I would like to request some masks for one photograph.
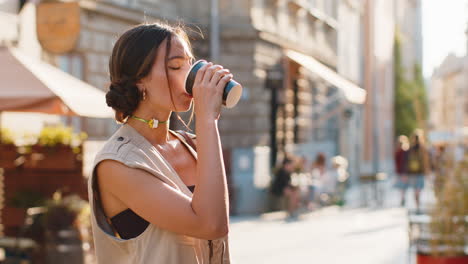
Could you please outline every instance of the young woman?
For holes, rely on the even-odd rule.
[[[406,192],[409,186],[408,181],[408,174],[407,176],[408,168],[408,156],[409,142],[408,138],[404,135],[400,135],[398,138],[398,145],[395,154],[394,158],[395,162],[395,170],[397,174],[397,179],[396,186],[400,191],[401,196],[400,201],[400,206],[405,206],[406,202]]]
[[[289,219],[290,218],[297,218],[297,210],[300,205],[300,191],[298,187],[291,184],[291,175],[294,171],[295,167],[295,162],[290,158],[286,156],[283,161],[281,166],[276,173],[274,180],[272,184],[272,193],[279,197],[283,196],[287,198],[288,202],[287,209]]]
[[[419,213],[421,212],[420,201],[420,194],[425,184],[425,180],[426,176],[430,173],[430,164],[428,156],[428,152],[425,145],[423,136],[421,130],[416,130],[413,134],[411,138],[411,143],[410,147],[408,151],[407,165],[408,185],[414,189],[414,194],[416,205],[416,212]]]
[[[217,122],[220,115],[223,88],[232,77],[228,69],[210,63],[198,71],[193,88],[193,98],[185,90],[184,81],[193,60],[189,41],[183,29],[161,24],[143,24],[128,30],[115,43],[109,63],[110,88],[106,96],[107,104],[116,111],[116,120],[123,124],[108,141],[96,157],[92,176],[89,182],[90,203],[92,207],[92,225],[98,263],[127,264],[170,263],[229,263],[227,237],[229,222],[229,210],[227,186]],[[196,118],[196,152],[194,148],[195,135],[179,134],[169,129],[169,119],[172,112],[181,112],[190,110],[193,101]]]

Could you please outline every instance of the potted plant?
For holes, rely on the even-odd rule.
[[[444,179],[442,188],[436,195],[436,203],[429,215],[429,222],[427,229],[426,236],[423,236],[418,247],[417,264],[433,264],[437,263],[450,264],[457,264],[468,263],[468,154],[462,160],[458,161],[450,159],[445,162],[443,171],[445,175],[438,175]]]
[[[43,218],[43,224],[45,232],[45,263],[54,263],[83,264],[83,251],[80,230],[82,224],[81,220],[89,218],[89,206],[87,202],[74,193],[63,197],[61,190],[53,193],[53,198],[46,202],[45,211]],[[66,247],[69,250],[61,250]]]
[[[18,155],[17,148],[14,142],[14,138],[13,133],[9,130],[5,128],[2,128],[0,132],[0,168],[7,169],[11,169],[16,167],[15,164],[15,160],[17,159]]]
[[[45,199],[43,195],[35,190],[23,189],[24,190],[19,190],[13,193],[10,199],[8,199],[6,205],[2,211],[2,223],[9,234],[14,230],[16,235],[21,235],[22,230],[21,229],[25,223],[26,212],[28,208],[42,206]]]
[[[86,133],[83,132],[78,134],[73,132],[71,127],[58,126],[44,127],[37,138],[37,143],[31,146],[31,152],[25,164],[25,167],[29,168],[49,170],[72,170],[77,168],[78,162],[81,158],[82,147],[82,143],[87,137]]]

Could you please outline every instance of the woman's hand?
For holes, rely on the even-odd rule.
[[[193,91],[193,95],[195,103],[195,114],[200,118],[206,120],[217,120],[220,114],[220,110],[222,103],[222,96],[226,85],[233,77],[233,76],[228,69],[224,69],[221,65],[214,65],[210,62],[198,71],[194,82]]]

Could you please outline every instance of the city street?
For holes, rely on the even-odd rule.
[[[205,264],[215,262],[239,264],[413,264],[456,259],[464,263],[468,253],[464,221],[468,213],[467,181],[468,153],[468,0],[435,1],[423,0],[262,0],[252,1],[50,0],[0,0],[0,181],[0,264],[91,264],[124,263]]]
[[[256,263],[317,263],[336,264],[341,263],[378,264],[404,264],[409,263],[408,248],[407,217],[408,209],[397,207],[399,200],[398,192],[392,188],[392,180],[388,180],[385,187],[385,205],[381,208],[351,208],[359,204],[359,188],[351,188],[347,197],[354,198],[349,207],[342,209],[336,206],[328,207],[309,213],[301,215],[298,220],[288,221],[284,212],[267,213],[259,217],[233,217],[230,232],[230,240],[231,252],[234,262],[243,264]],[[428,187],[423,191],[422,198],[426,203],[431,201],[431,194]],[[410,198],[411,190],[407,195],[408,204],[406,208],[415,208]]]

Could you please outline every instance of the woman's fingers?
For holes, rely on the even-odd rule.
[[[232,80],[233,76],[230,72],[229,74],[224,75],[219,81],[217,84],[217,86],[222,92],[224,89],[224,88],[229,81]]]
[[[223,68],[222,67],[221,65],[213,65],[207,68],[202,82],[206,84],[209,84],[212,79],[214,74],[219,70]]]
[[[216,72],[214,74],[211,81],[212,82],[216,85],[217,85],[224,76],[230,73],[231,72],[227,69],[221,69],[223,70],[219,70]]]
[[[195,111],[197,115],[204,116],[208,118],[219,118],[219,114],[222,103],[222,94],[226,85],[233,77],[229,70],[230,69],[225,69],[220,65],[215,65],[210,63],[201,68],[197,74],[194,87]]]
[[[197,84],[203,81],[205,74],[208,68],[212,66],[213,65],[210,61],[209,63],[205,65],[200,69],[198,71],[195,78],[194,83],[195,84]]]

